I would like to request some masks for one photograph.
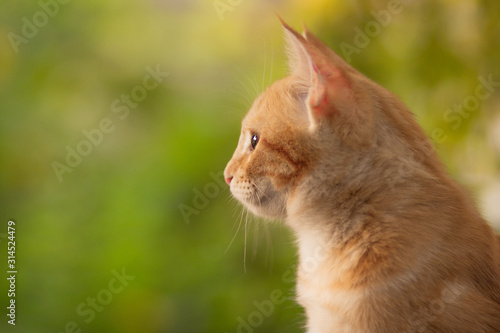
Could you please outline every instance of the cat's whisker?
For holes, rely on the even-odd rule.
[[[250,211],[246,210],[246,215],[244,227],[244,272],[247,273],[246,268],[247,247],[247,234],[248,220],[249,212]]]
[[[269,231],[267,224],[264,224],[265,233],[266,237],[266,258],[268,257],[269,253],[269,248],[271,248],[270,271],[272,264],[273,260],[272,255],[272,243]],[[260,223],[256,223],[255,226],[254,233],[255,237],[254,244],[254,251],[252,259],[255,259],[258,243],[258,239]],[[260,207],[262,205],[261,201],[261,197],[262,196],[258,195],[264,192],[254,183],[252,183],[252,184],[256,190],[253,192],[253,196],[257,199]]]
[[[267,61],[267,38],[264,47],[265,47],[265,51],[264,68],[262,80],[262,91],[264,91],[266,86],[265,87],[265,82],[266,72],[269,64],[269,75],[267,85],[271,85],[272,81],[273,74],[274,60],[274,46],[271,42],[271,56],[270,65]]]
[[[237,70],[245,77],[250,85],[253,89],[255,93],[255,96],[253,96],[254,98],[260,94],[257,82],[256,83],[255,79],[252,80],[249,75],[244,72],[240,67],[236,66]]]
[[[262,77],[261,88],[261,92],[265,91],[264,90],[264,83],[266,74],[267,64],[267,43],[264,44],[265,49],[264,56],[265,54],[264,63],[264,68]]]
[[[273,263],[274,260],[272,239],[268,224],[264,223],[265,236],[266,240],[266,261],[268,262],[269,266],[269,272],[271,275]]]
[[[244,108],[248,108],[253,103],[253,99],[252,94],[250,90],[248,90],[248,87],[240,80],[238,80],[239,83],[242,89],[244,89],[244,91],[238,90],[234,90],[235,93],[244,98],[244,102],[245,102],[243,106]]]
[[[243,74],[243,76],[250,82],[244,82],[241,78],[237,78],[237,81],[241,89],[242,90],[233,89],[235,90],[231,90],[244,98],[247,104],[247,105],[244,106],[247,107],[253,103],[253,99],[257,96],[252,92],[252,90],[256,90],[250,78],[240,67],[236,66],[234,66],[236,70]]]
[[[258,185],[254,184],[253,185],[255,189],[255,190],[252,194],[252,195],[258,202],[258,206],[262,206],[261,196],[260,193],[264,193],[256,186]]]
[[[240,90],[226,87],[227,88],[221,88],[212,90],[207,92],[209,94],[220,94],[225,93],[229,96],[228,100],[234,100],[238,102],[239,105],[242,99],[237,97],[243,97],[245,101],[244,105],[242,105],[244,109],[248,109],[248,105],[251,105],[253,101],[252,97],[249,91],[244,92]],[[228,110],[228,112],[235,109],[235,105],[228,103],[219,103],[219,107],[222,109]],[[240,86],[245,89],[247,89],[243,82],[239,79]]]
[[[274,63],[274,47],[271,43],[271,63],[269,79],[268,85],[270,85],[272,82],[273,69]]]
[[[290,331],[294,331],[298,328],[302,330],[306,328],[306,326],[307,326],[304,318],[297,317],[286,327],[285,331],[292,330]],[[291,305],[287,307],[288,309],[297,307]]]
[[[254,233],[253,248],[252,257],[252,261],[255,260],[257,253],[258,249],[259,231],[260,224],[258,223],[252,223],[254,224],[254,228],[253,233]]]
[[[238,233],[241,228],[242,223],[243,219],[243,215],[245,210],[246,209],[242,208],[240,214],[240,216],[238,226],[236,231],[226,249],[224,252],[224,254],[226,254],[233,243]],[[234,230],[234,226],[236,223],[233,224],[233,228]]]

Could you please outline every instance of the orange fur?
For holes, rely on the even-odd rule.
[[[257,215],[275,219],[283,219],[296,233],[300,256],[297,291],[298,301],[306,309],[308,333],[337,332],[500,332],[500,239],[481,217],[467,193],[449,177],[428,140],[408,109],[396,96],[367,78],[346,63],[306,29],[304,37],[283,23],[288,44],[291,72],[290,76],[276,82],[258,98],[243,121],[241,137],[235,152],[225,171],[225,176],[234,196]]]

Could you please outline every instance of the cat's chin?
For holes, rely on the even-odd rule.
[[[286,213],[284,212],[278,212],[271,210],[266,209],[262,209],[262,207],[258,207],[246,205],[244,206],[256,216],[264,218],[270,220],[285,220],[286,218]]]
[[[286,213],[286,209],[280,204],[275,202],[266,197],[262,197],[258,203],[242,202],[245,207],[256,216],[261,217],[272,220],[282,220],[286,219],[287,214]]]

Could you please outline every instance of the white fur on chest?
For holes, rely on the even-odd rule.
[[[305,230],[298,235],[300,261],[298,269],[297,300],[305,309],[308,317],[308,333],[339,332],[352,332],[348,319],[356,310],[361,303],[364,297],[362,292],[358,291],[335,289],[331,287],[351,266],[333,258],[325,233],[319,230]]]

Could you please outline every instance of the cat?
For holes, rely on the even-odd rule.
[[[283,220],[294,232],[298,245],[297,302],[305,308],[307,333],[475,332],[500,332],[500,238],[482,218],[465,190],[449,177],[428,139],[410,111],[395,95],[363,75],[344,61],[305,27],[303,36],[282,21],[288,52],[290,75],[274,83],[256,99],[243,121],[238,145],[223,174],[233,196],[255,215],[270,219]]]

